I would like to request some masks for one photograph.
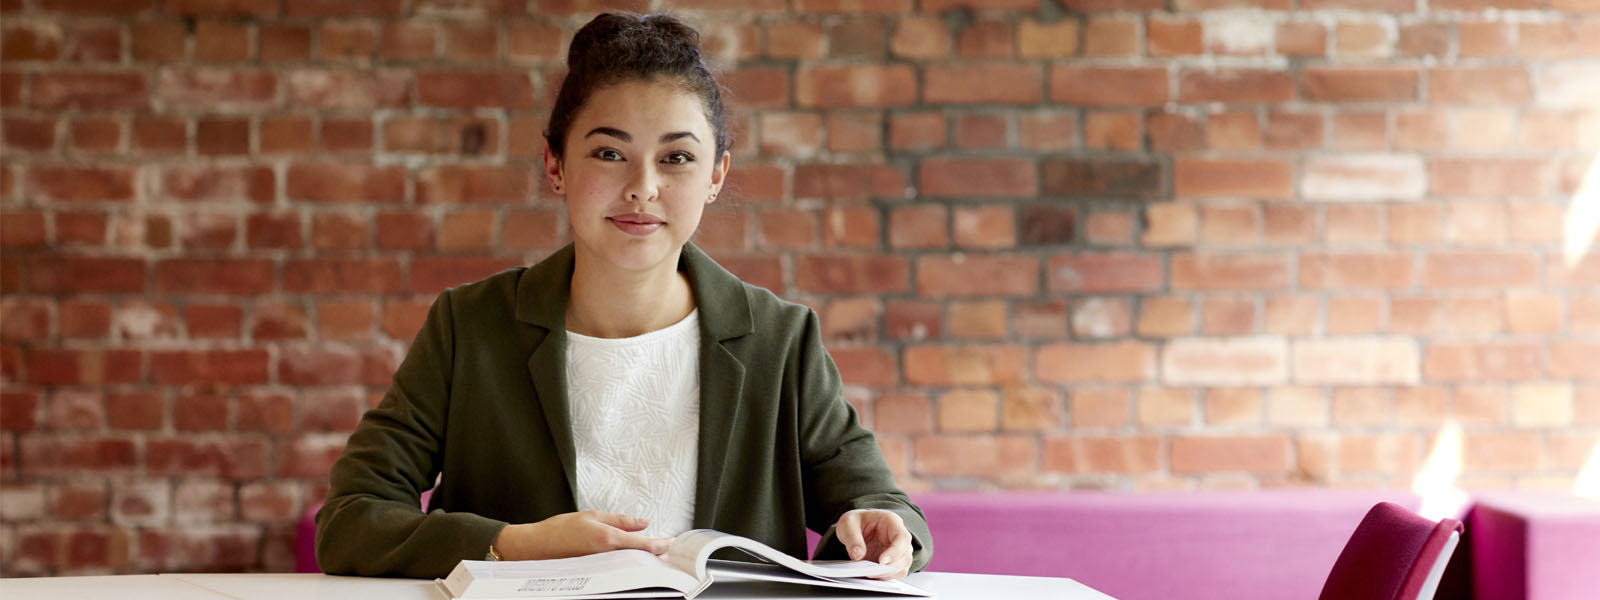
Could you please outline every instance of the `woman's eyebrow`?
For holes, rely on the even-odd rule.
[[[591,137],[597,134],[607,135],[618,139],[626,143],[631,143],[633,137],[626,132],[612,127],[601,126],[595,128],[586,134],[585,138]],[[660,139],[660,143],[667,143],[685,137],[693,139],[699,143],[699,138],[692,133],[687,131],[680,131],[664,134]]]

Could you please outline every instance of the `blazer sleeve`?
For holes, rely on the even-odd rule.
[[[431,487],[439,468],[451,382],[454,336],[450,291],[444,292],[435,300],[423,325],[394,376],[392,385],[378,406],[364,415],[332,469],[329,495],[316,517],[316,558],[321,569],[331,574],[428,578],[445,577],[461,559],[484,559],[489,546],[506,523],[468,513],[421,512],[420,493]]]
[[[931,559],[933,547],[928,525],[922,512],[896,484],[873,434],[859,424],[857,412],[843,397],[841,376],[822,343],[819,321],[815,312],[807,308],[806,320],[800,340],[800,435],[802,458],[806,470],[805,485],[807,528],[823,533],[813,559],[848,559],[847,550],[834,534],[834,527],[842,513],[856,509],[886,509],[898,514],[911,534],[914,552],[911,572],[921,571]]]

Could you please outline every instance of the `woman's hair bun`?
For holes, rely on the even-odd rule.
[[[641,66],[664,63],[676,66],[689,66],[701,61],[699,32],[673,16],[664,14],[640,15],[607,13],[598,16],[576,33],[569,47],[567,62],[569,71],[576,71],[595,64],[608,65]]]

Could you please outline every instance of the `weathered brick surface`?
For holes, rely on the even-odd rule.
[[[1600,24],[1594,0],[1303,0],[1068,0],[1065,17],[1031,0],[885,0],[668,0],[649,6],[630,0],[617,7],[680,10],[698,25],[729,97],[733,171],[694,239],[739,277],[816,308],[848,397],[875,432],[892,469],[913,489],[1008,487],[1406,486],[1441,425],[1466,423],[1464,481],[1544,487],[1573,479],[1600,428],[1600,259],[1580,218],[1600,142]],[[4,2],[0,85],[0,575],[287,569],[293,521],[325,492],[328,470],[363,411],[379,400],[439,291],[542,258],[572,240],[565,207],[542,176],[543,134],[574,26],[605,2],[498,0],[33,0]]]

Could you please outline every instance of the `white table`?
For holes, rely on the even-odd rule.
[[[342,577],[314,574],[166,574],[144,575],[0,579],[0,598],[7,600],[219,600],[443,600],[443,595],[431,580]],[[1108,596],[1070,579],[948,573],[917,573],[905,580],[934,594],[939,600],[956,600],[1004,598],[1011,600],[1112,600]],[[856,595],[849,592],[797,585],[749,581],[726,581],[712,585],[700,598],[723,600],[756,600],[798,598],[864,599],[885,600],[898,597],[882,595]]]

